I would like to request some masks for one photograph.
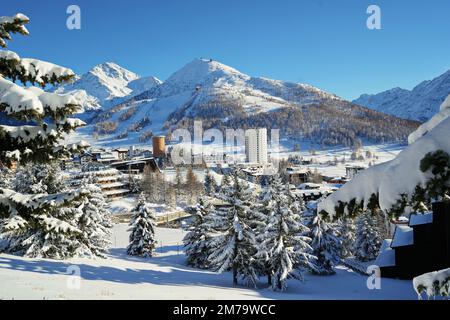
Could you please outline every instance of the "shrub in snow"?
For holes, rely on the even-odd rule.
[[[12,51],[2,50],[0,54],[0,111],[13,120],[11,125],[0,125],[0,163],[8,165],[17,162],[22,165],[30,163],[46,163],[57,160],[63,156],[68,156],[86,146],[85,142],[74,145],[62,145],[63,135],[71,132],[84,122],[68,117],[79,110],[78,100],[69,95],[60,95],[46,92],[34,85],[38,84],[42,89],[48,84],[56,85],[73,79],[75,75],[71,70],[46,62],[33,59],[24,59]],[[73,202],[82,196],[82,192],[66,190],[56,182],[59,178],[46,168],[45,172],[36,177],[29,174],[18,174],[16,183],[11,184],[16,191],[2,187],[0,191],[0,216],[6,217],[0,224],[0,238],[7,252],[34,257],[65,258],[73,256],[78,248],[80,231],[76,219],[78,208],[73,206]],[[6,47],[6,40],[10,40],[12,33],[29,34],[25,26],[30,20],[22,14],[18,14],[12,17],[0,17],[0,46]],[[16,84],[19,80],[24,86]]]
[[[183,240],[188,265],[198,268],[210,268],[208,257],[211,253],[209,243],[214,231],[211,219],[209,217],[213,209],[212,205],[207,202],[202,196],[192,213],[193,221],[190,230],[186,235]]]
[[[290,196],[286,187],[281,182],[281,178],[277,177],[271,183],[269,189],[265,192],[264,201],[267,206],[265,214],[267,219],[265,224],[258,235],[258,243],[259,241],[257,256],[262,262],[266,274],[269,278],[269,282],[274,290],[284,290],[287,286],[286,282],[288,278],[302,279],[301,269],[310,266],[311,262],[314,258],[310,253],[312,249],[308,243],[311,240],[304,234],[308,232],[308,228],[302,224],[300,215],[296,212],[298,205]]]
[[[380,235],[377,223],[377,219],[371,211],[366,211],[358,218],[356,226],[356,238],[354,250],[354,254],[357,259],[364,262],[374,260],[378,255],[382,243],[382,239]]]
[[[156,246],[155,233],[155,214],[145,201],[145,196],[141,193],[137,207],[134,209],[129,231],[131,231],[129,239],[130,243],[127,248],[127,254],[129,255],[145,257],[153,257],[153,252]]]
[[[208,256],[209,264],[219,272],[231,270],[233,278],[233,284],[236,285],[239,277],[243,279],[247,285],[255,286],[257,279],[257,271],[255,265],[256,244],[254,231],[252,227],[255,223],[252,208],[253,201],[252,190],[250,190],[247,183],[243,182],[235,175],[233,186],[229,186],[226,190],[222,189],[223,192],[221,196],[222,200],[229,204],[229,206],[220,208],[214,211],[211,217],[214,228],[218,234],[209,242],[213,252]]]
[[[421,300],[424,294],[429,298],[442,297],[450,298],[450,268],[442,270],[428,273],[419,276],[414,278],[413,281],[414,288],[418,295]]]
[[[312,272],[321,275],[329,275],[335,273],[334,268],[340,260],[341,246],[341,238],[340,238],[337,230],[334,225],[323,220],[319,214],[316,214],[309,225],[310,231],[309,235],[311,239],[311,246],[313,249],[313,254],[317,259],[313,260]]]

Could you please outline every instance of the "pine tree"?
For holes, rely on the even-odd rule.
[[[282,185],[280,178],[276,178],[272,183],[273,192],[271,194],[272,201],[269,204],[270,213],[263,233],[259,235],[260,243],[258,247],[258,257],[264,257],[268,263],[268,274],[272,274],[272,288],[275,290],[285,290],[287,287],[287,279],[291,278],[303,280],[301,269],[310,267],[311,261],[315,258],[310,253],[312,249],[309,244],[311,239],[305,234],[310,230],[301,223],[299,214],[295,212],[298,206],[290,195],[286,187]]]
[[[211,204],[206,201],[202,196],[193,212],[193,223],[190,229],[189,233],[187,233],[183,240],[187,257],[187,261],[188,265],[198,268],[202,268],[205,269],[210,267],[208,257],[211,253],[209,243],[212,237],[212,234],[214,230],[212,222],[209,216],[213,208]]]
[[[357,259],[364,262],[374,260],[378,255],[382,242],[375,217],[374,217],[370,211],[365,212],[358,218],[356,226],[356,240],[354,250],[354,254]]]
[[[217,186],[216,182],[214,178],[209,170],[207,170],[204,181],[204,186],[205,194],[208,196],[212,196],[217,190]]]
[[[84,181],[81,186],[84,191],[83,197],[78,201],[77,201],[79,212],[77,216],[78,227],[81,232],[79,239],[81,246],[77,249],[78,255],[89,256],[96,256],[104,258],[110,245],[110,241],[112,225],[111,216],[110,212],[106,209],[106,203],[101,189],[97,186],[86,181]]]
[[[265,230],[269,223],[270,216],[275,212],[276,206],[276,198],[279,192],[282,189],[280,177],[276,177],[269,182],[269,183],[262,191],[259,197],[259,203],[258,210],[261,215],[260,217],[261,223],[260,227],[256,229],[256,238],[258,243],[260,243],[264,240],[265,236]],[[262,247],[258,245],[257,261],[258,271],[259,275],[263,276],[267,276],[267,281],[268,285],[272,286],[272,280],[273,272],[271,264],[271,259],[270,252],[266,250]]]
[[[30,162],[48,162],[64,156],[69,156],[80,145],[66,146],[60,145],[63,134],[72,132],[76,128],[84,124],[81,120],[67,117],[79,110],[78,102],[73,96],[48,93],[37,87],[24,87],[13,83],[19,81],[24,84],[30,83],[44,87],[48,84],[56,85],[73,79],[75,75],[73,71],[53,64],[35,59],[21,58],[13,51],[1,50],[0,55],[0,112],[13,119],[17,120],[16,125],[0,125],[0,144],[3,148],[0,152],[0,162],[8,166],[13,161],[17,161],[23,164]],[[6,47],[6,41],[11,39],[11,33],[20,33],[24,35],[29,34],[25,26],[30,21],[24,14],[18,14],[13,17],[0,17],[0,46]],[[30,123],[23,126],[23,122]]]
[[[356,238],[355,232],[356,228],[353,219],[345,215],[339,222],[339,233],[341,236],[341,257],[344,258],[353,256],[353,250]]]
[[[7,252],[34,257],[40,257],[62,259],[74,256],[79,245],[78,239],[81,233],[77,225],[76,217],[79,211],[73,204],[75,200],[75,192],[69,192],[67,187],[64,183],[58,166],[47,164],[28,164],[19,168],[15,178],[11,184],[14,190],[2,189],[3,195],[8,202],[8,207],[16,209],[18,214],[10,214],[3,222],[1,228],[1,237],[6,240],[7,247],[3,249]],[[72,203],[71,207],[67,206],[65,202]]]
[[[0,167],[0,189],[4,188],[5,189],[11,189],[14,177],[14,173],[9,168],[5,167]]]
[[[155,233],[155,217],[154,213],[148,205],[146,204],[144,195],[141,193],[137,207],[135,208],[129,231],[131,231],[130,236],[130,243],[127,249],[127,254],[135,256],[149,257],[153,257],[153,252],[156,246]]]
[[[233,277],[233,285],[237,285],[239,276],[243,279],[247,285],[256,286],[257,276],[257,271],[255,267],[256,242],[254,232],[252,228],[253,220],[253,216],[251,211],[252,203],[252,193],[247,184],[241,181],[235,175],[233,187],[228,188],[226,193],[221,195],[221,199],[230,205],[229,206],[220,208],[214,211],[212,216],[214,228],[219,233],[210,242],[213,251],[208,258],[212,266],[220,273],[231,269]]]
[[[218,191],[218,196],[221,197],[229,195],[233,192],[232,187],[232,180],[231,176],[226,174],[227,175],[223,175],[220,187]]]
[[[337,231],[332,224],[324,221],[319,214],[316,214],[309,225],[310,230],[311,246],[313,249],[313,255],[317,257],[314,261],[311,271],[314,273],[322,275],[329,275],[335,273],[334,268],[340,260],[341,244],[341,240]]]
[[[40,164],[36,164],[28,163],[28,164],[21,166],[17,169],[15,177],[12,183],[12,189],[17,192],[27,194],[55,194],[67,189],[61,170],[55,163],[49,164],[44,163]]]
[[[81,120],[67,117],[79,111],[78,101],[70,95],[61,95],[45,92],[34,85],[38,84],[42,88],[49,84],[56,85],[73,79],[75,74],[69,69],[35,59],[23,59],[12,51],[0,50],[0,111],[12,120],[10,125],[0,125],[0,164],[9,165],[14,161],[22,165],[29,163],[46,163],[54,161],[63,156],[70,156],[72,152],[76,152],[85,147],[86,143],[71,145],[62,145],[63,135],[71,132],[76,128],[84,124]],[[59,258],[66,258],[74,255],[79,243],[77,239],[81,231],[77,228],[75,216],[77,209],[70,205],[81,196],[82,191],[62,190],[58,187],[53,190],[31,190],[32,193],[24,193],[4,188],[0,189],[0,216],[7,216],[0,224],[0,237],[5,245],[5,251],[34,257]],[[25,26],[30,21],[24,14],[18,14],[13,17],[0,17],[0,46],[6,48],[6,40],[11,40],[11,34],[18,33],[25,35],[29,34]],[[17,85],[15,81],[20,81],[24,86]]]

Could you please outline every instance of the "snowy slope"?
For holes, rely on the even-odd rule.
[[[439,111],[439,107],[444,100],[450,93],[450,70],[432,80],[422,82],[411,91],[399,88],[396,88],[373,95],[364,94],[352,102],[381,112],[391,114],[401,118],[410,119],[421,121],[425,121],[429,119]]]
[[[147,77],[144,77],[131,81],[127,84],[127,87],[132,90],[132,93],[136,95],[149,90],[161,84],[163,82],[162,81],[155,77],[151,76]]]
[[[256,289],[240,286],[232,286],[230,273],[219,274],[206,270],[194,269],[186,266],[186,259],[182,249],[182,239],[185,234],[182,230],[157,228],[156,235],[158,246],[155,256],[149,259],[126,256],[129,232],[128,224],[119,224],[114,226],[112,241],[113,246],[107,259],[72,259],[65,261],[42,259],[32,259],[4,254],[0,254],[0,278],[2,282],[0,289],[0,299],[90,299],[127,299],[131,300],[152,299],[196,299],[200,300],[229,299],[243,300],[252,299],[386,299],[417,299],[411,281],[383,279],[383,290],[369,290],[366,285],[367,277],[358,274],[342,266],[338,266],[336,275],[327,277],[305,274],[305,283],[295,280],[289,280],[287,292],[275,292],[266,288],[264,278]],[[71,276],[78,266],[80,273],[80,287],[73,286],[79,282]]]
[[[419,184],[424,186],[431,177],[429,173],[425,173],[420,170],[420,162],[428,152],[440,150],[450,153],[450,97],[449,95],[442,105],[440,113],[434,117],[411,134],[410,139],[411,144],[406,148],[393,160],[372,167],[360,173],[352,180],[346,184],[339,190],[320,203],[318,207],[319,211],[323,210],[331,214],[335,214],[335,207],[339,201],[347,203],[354,199],[359,202],[364,200],[366,205],[372,194],[379,194],[379,201],[381,209],[388,210],[394,206],[403,194],[410,196],[414,193],[415,187]]]
[[[96,66],[86,73],[78,77],[75,83],[63,85],[55,90],[59,93],[70,93],[77,96],[85,111],[89,111],[111,106],[130,96],[139,94],[152,88],[160,84],[160,80],[154,77],[147,77],[141,78],[136,74],[111,62],[107,62]]]

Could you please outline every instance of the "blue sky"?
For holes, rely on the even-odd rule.
[[[172,73],[196,57],[212,58],[253,76],[262,76],[288,81],[308,83],[351,100],[363,93],[374,93],[397,86],[410,89],[423,80],[433,78],[450,69],[450,0],[421,1],[391,0],[307,0],[129,0],[125,1],[85,0],[1,0],[0,15],[11,15],[17,12],[26,13],[31,19],[29,37],[16,36],[8,48],[24,56],[38,58],[70,67],[81,74],[100,62],[113,61],[141,75],[154,75],[164,80]],[[380,5],[382,12],[382,30],[369,30],[366,26],[366,9],[371,4]],[[81,8],[82,30],[68,30],[66,26],[66,9],[69,4],[77,4]]]

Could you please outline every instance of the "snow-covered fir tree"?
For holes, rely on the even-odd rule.
[[[12,185],[12,182],[14,178],[14,173],[9,168],[5,167],[0,167],[0,189],[2,188],[7,189],[11,189]]]
[[[3,189],[3,196],[9,195],[8,202],[9,208],[15,208],[19,214],[11,214],[3,221],[0,230],[7,247],[3,249],[8,252],[33,257],[41,257],[63,259],[75,255],[76,249],[79,245],[79,238],[82,234],[77,225],[77,216],[79,212],[74,202],[70,200],[67,186],[64,183],[58,166],[50,164],[27,164],[17,170],[16,178],[10,183],[13,190]],[[70,207],[64,205],[66,201],[71,202],[72,206]]]
[[[210,171],[208,170],[205,176],[204,183],[205,195],[210,196],[217,192],[217,184],[214,177],[212,175]]]
[[[111,243],[110,239],[112,226],[111,215],[107,208],[107,206],[101,189],[87,180],[80,185],[84,192],[81,199],[76,202],[79,211],[77,215],[77,219],[78,227],[81,232],[79,238],[80,246],[77,250],[77,255],[105,257],[105,255]]]
[[[353,256],[353,252],[354,246],[356,239],[356,227],[354,221],[351,217],[345,216],[339,221],[339,232],[341,239],[341,257],[344,258]]]
[[[26,194],[55,194],[59,192],[67,190],[67,186],[62,173],[57,163],[39,163],[37,164],[29,163],[21,166],[17,169],[15,177],[12,181],[12,188],[14,191]]]
[[[269,181],[260,194],[257,209],[260,214],[261,225],[255,230],[257,243],[261,243],[264,239],[266,227],[269,223],[270,216],[275,212],[276,206],[276,198],[281,189],[282,191],[281,181],[278,176]],[[262,250],[260,246],[258,246],[257,260],[256,260],[259,276],[266,276],[268,285],[272,286],[272,277],[273,269],[272,271],[270,251]]]
[[[192,212],[193,220],[190,230],[186,235],[183,240],[187,257],[187,261],[188,265],[198,268],[210,268],[208,257],[211,253],[209,243],[212,237],[214,231],[212,221],[209,217],[213,209],[212,205],[203,197],[200,197],[199,202]]]
[[[233,185],[221,190],[220,198],[228,204],[214,211],[211,216],[215,230],[218,234],[210,242],[213,251],[208,258],[211,266],[220,272],[231,270],[233,278],[233,285],[237,285],[239,277],[243,279],[248,286],[256,286],[257,277],[257,273],[255,261],[256,247],[256,243],[254,231],[252,227],[254,224],[254,216],[252,210],[253,197],[252,192],[247,183],[242,181],[235,175]]]
[[[320,215],[316,214],[313,218],[310,225],[309,224],[310,231],[309,235],[312,240],[310,245],[313,249],[313,254],[316,258],[313,263],[312,272],[321,275],[329,275],[335,273],[334,268],[340,260],[341,246],[341,240],[338,231],[333,224],[324,221]]]
[[[56,85],[73,79],[75,75],[72,70],[36,59],[20,58],[17,53],[6,50],[0,50],[0,112],[12,120],[10,125],[0,125],[0,163],[7,166],[15,162],[24,165],[28,163],[47,163],[58,159],[63,156],[68,156],[86,146],[85,142],[74,145],[63,145],[63,135],[84,124],[80,120],[68,117],[79,110],[78,102],[72,95],[59,95],[41,90],[48,84]],[[6,216],[0,226],[0,236],[7,252],[35,257],[64,258],[74,255],[79,244],[78,237],[80,233],[75,218],[77,209],[71,205],[80,197],[81,191],[63,190],[41,190],[35,193],[24,193],[5,188],[0,190],[1,215]],[[30,21],[24,14],[18,14],[12,17],[0,17],[0,46],[5,48],[13,33],[25,35],[29,34],[25,26]],[[15,82],[22,82],[22,87]]]
[[[225,174],[222,178],[221,184],[218,191],[218,197],[221,197],[229,195],[233,192],[232,186],[233,182],[231,175]]]
[[[301,223],[301,218],[299,214],[295,212],[298,206],[288,194],[287,187],[282,185],[280,178],[276,178],[272,183],[273,192],[271,193],[272,201],[269,208],[271,212],[268,218],[268,222],[264,229],[263,233],[259,235],[260,242],[257,255],[259,257],[265,257],[268,264],[269,270],[268,274],[272,275],[272,288],[275,290],[283,290],[287,288],[287,281],[289,278],[302,279],[302,270],[310,267],[312,261],[315,257],[311,253],[312,249],[309,243],[311,239],[307,236],[308,228]]]
[[[127,248],[127,254],[129,255],[147,257],[152,257],[157,243],[155,239],[155,223],[156,218],[154,213],[147,203],[146,203],[144,194],[141,193],[138,204],[133,211],[133,215],[129,231],[131,231],[129,239],[130,243]]]
[[[364,262],[374,260],[378,256],[380,248],[382,243],[382,239],[379,232],[376,219],[371,211],[365,211],[358,219],[356,225],[356,238],[354,250],[354,256],[359,260]]]

